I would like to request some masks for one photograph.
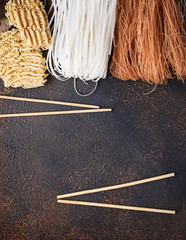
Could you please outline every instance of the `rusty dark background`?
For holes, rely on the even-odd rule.
[[[153,93],[146,96],[142,94],[149,91],[154,87],[140,81],[136,82],[124,82],[113,78],[108,73],[108,78],[100,81],[97,91],[92,96],[84,98],[78,96],[73,89],[73,80],[63,83],[50,76],[45,87],[29,90],[5,88],[0,80],[0,94],[34,98],[60,100],[93,104],[113,108],[113,112],[107,113],[80,115],[0,119],[0,228],[1,240],[82,240],[182,240],[186,239],[185,231],[186,227],[186,193],[185,189],[186,169],[184,154],[184,115],[185,86],[181,81],[173,80],[169,81],[167,85],[158,87]],[[73,198],[79,200],[159,208],[177,210],[177,215],[170,215],[129,211],[57,204],[56,199],[57,195],[81,190],[113,185],[163,174],[175,171],[176,177],[160,181],[118,190]],[[71,108],[33,103],[0,100],[0,113],[9,113],[58,110]],[[5,1],[0,1],[1,13]],[[1,22],[4,17],[2,13]]]

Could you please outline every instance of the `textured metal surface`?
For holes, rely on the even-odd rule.
[[[182,82],[172,81],[165,87],[160,87],[152,94],[146,97],[143,93],[151,88],[143,83],[123,82],[113,79],[102,80],[96,93],[88,98],[80,98],[73,91],[72,82],[62,83],[50,78],[46,87],[27,91],[21,89],[13,90],[5,90],[1,84],[1,94],[50,99],[96,104],[115,109],[112,113],[81,115],[4,119],[0,121],[0,196],[1,200],[0,213],[0,221],[2,239],[124,239],[174,239],[184,239],[185,219],[185,169],[183,136],[184,132],[184,118],[183,114],[184,88]],[[137,212],[63,205],[56,203],[56,196],[59,194],[117,184],[166,173],[176,171],[178,175],[174,178],[116,191],[95,194],[76,198],[82,200],[170,209],[175,209],[179,212],[174,216]],[[60,107],[28,103],[0,100],[1,113],[12,112],[59,110]]]
[[[50,77],[45,87],[31,90],[15,89],[4,89],[2,81],[0,83],[0,94],[86,103],[99,105],[103,107],[111,107],[115,110],[110,113],[81,115],[2,119],[0,121],[0,227],[1,239],[5,240],[24,239],[32,240],[36,239],[63,240],[77,239],[96,240],[179,240],[185,239],[185,218],[186,214],[185,193],[185,183],[186,172],[184,156],[184,104],[185,88],[182,82],[171,81],[165,86],[159,86],[156,91],[144,97],[143,93],[154,87],[141,82],[123,82],[109,77],[105,80],[101,80],[98,89],[95,94],[87,98],[82,98],[76,95],[73,89],[73,81],[62,83]],[[79,200],[171,209],[177,209],[177,215],[168,215],[78,206],[56,204],[56,196],[60,194],[122,183],[175,171],[178,175],[174,178],[123,189],[73,198]],[[6,113],[59,110],[71,108],[5,100],[0,100],[0,113]]]

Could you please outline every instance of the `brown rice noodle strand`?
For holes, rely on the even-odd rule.
[[[118,0],[117,13],[117,19],[115,31],[115,43],[112,61],[111,60],[110,69],[111,73],[116,77],[123,80],[128,80],[130,79],[135,81],[140,78],[150,83],[160,84],[164,83],[167,79],[174,78],[177,74],[177,78],[183,80],[186,73],[186,47],[185,42],[184,15],[180,9],[185,10],[185,6],[183,5],[183,1],[180,1],[179,8],[176,0]]]
[[[186,33],[184,27],[184,15],[181,15],[176,2],[174,1],[162,1],[163,6],[164,10],[164,14],[165,42],[167,49],[165,50],[167,59],[172,68],[174,74],[176,74],[178,79],[182,79],[184,78],[182,77],[186,75]],[[185,2],[184,9],[184,13],[186,4]]]

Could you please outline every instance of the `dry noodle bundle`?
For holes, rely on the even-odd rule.
[[[166,56],[170,65],[171,65],[173,72],[173,73],[177,75],[177,78],[182,80],[184,78],[182,77],[186,75],[186,34],[184,26],[185,24],[184,16],[186,16],[186,5],[185,0],[184,0],[180,2],[180,6],[184,7],[183,8],[183,14],[180,14],[181,11],[179,11],[176,1],[162,1],[163,6],[164,10],[164,18],[165,40],[166,52]]]
[[[90,0],[52,0],[53,12],[52,20],[54,19],[52,38],[52,42],[47,57],[47,64],[49,72],[55,76],[60,80],[66,80],[70,78],[78,78],[84,81],[88,81],[91,80],[97,83],[100,78],[106,78],[109,56],[111,53],[112,43],[115,23],[116,7],[117,0],[98,0],[94,1]],[[76,83],[75,88],[76,90]]]
[[[39,0],[8,0],[10,1],[6,4],[6,8],[7,12],[6,15],[9,20],[10,24],[15,26],[15,27],[19,28],[21,35],[22,40],[26,42],[28,46],[35,49],[36,48],[48,49],[50,45],[51,41],[51,34],[49,29],[48,28],[48,19],[45,10],[43,2]]]
[[[13,88],[21,87],[26,89],[39,87],[44,85],[46,81],[47,74],[46,73],[46,68],[45,59],[42,55],[41,49],[32,49],[28,48],[24,41],[21,40],[20,30],[16,29],[12,29],[12,30],[5,33],[0,33],[0,77],[3,79],[5,87],[15,87]]]
[[[150,83],[163,84],[167,79],[172,78],[177,75],[178,79],[183,79],[186,74],[186,50],[185,39],[184,18],[183,14],[179,9],[178,5],[175,0],[127,0],[125,1],[119,0],[117,8],[117,22],[115,30],[115,46],[111,63],[110,70],[113,75],[123,80],[136,80],[140,78]],[[180,7],[184,4],[180,2]]]

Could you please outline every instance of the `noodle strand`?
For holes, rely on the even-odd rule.
[[[98,0],[94,1],[90,0],[52,0],[53,13],[50,24],[53,28],[51,48],[50,46],[47,58],[47,66],[50,73],[55,76],[58,80],[65,81],[71,78],[77,79],[78,78],[85,82],[88,81],[92,81],[96,83],[93,91],[85,96],[87,96],[94,92],[97,86],[98,81],[102,78],[106,78],[108,66],[109,56],[111,54],[114,31],[117,0]],[[74,86],[77,93],[81,95],[77,89],[76,80],[74,80]]]

